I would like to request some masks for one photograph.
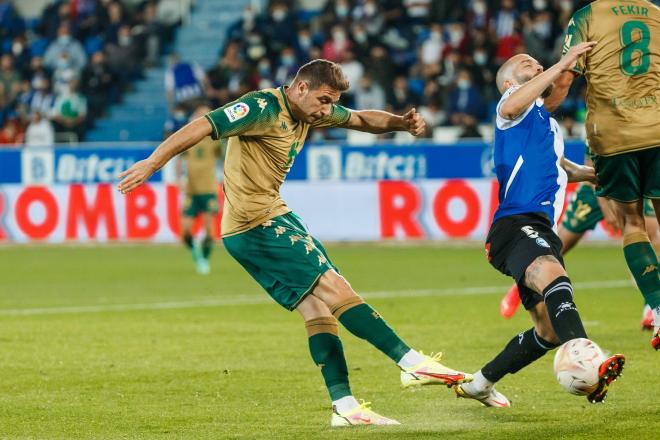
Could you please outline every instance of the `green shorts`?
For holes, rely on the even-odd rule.
[[[562,226],[569,231],[575,233],[582,233],[594,229],[599,222],[603,219],[603,215],[599,205],[593,188],[590,185],[584,184],[579,186],[577,190],[574,194],[565,212],[564,217],[562,222]]]
[[[313,289],[321,276],[329,269],[337,269],[331,262],[322,244],[310,235],[299,217],[293,211],[269,220],[258,226],[245,232],[223,238],[224,247],[270,295],[277,303],[289,310],[294,310],[298,305]]]
[[[638,200],[644,197],[649,198],[660,198],[660,147],[653,148],[610,156],[593,155],[593,162],[600,185],[596,193],[599,196],[610,198],[622,202],[630,202]]]
[[[187,195],[184,203],[183,214],[188,217],[195,217],[201,213],[210,213],[214,214],[218,212],[218,200],[216,194],[199,194],[195,195]]]

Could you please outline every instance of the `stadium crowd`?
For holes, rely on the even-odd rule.
[[[449,0],[271,0],[263,13],[257,14],[250,8],[246,9],[242,18],[231,27],[217,65],[207,72],[209,95],[216,104],[224,103],[250,90],[285,83],[304,62],[321,57],[340,63],[353,86],[342,102],[357,109],[378,108],[401,113],[415,105],[428,122],[429,131],[442,126],[461,126],[460,137],[481,137],[476,124],[491,121],[499,95],[495,87],[494,76],[500,64],[515,53],[528,52],[548,67],[560,56],[564,30],[578,2],[570,0],[469,0],[460,2]],[[584,120],[583,82],[578,81],[560,112],[568,135],[577,135],[575,122]]]
[[[29,145],[52,145],[57,132],[59,139],[84,140],[85,133],[99,117],[131,87],[131,82],[141,77],[143,69],[156,63],[165,45],[171,40],[177,20],[172,20],[157,0],[55,0],[46,5],[39,19],[32,20],[21,17],[11,0],[0,0],[0,144],[25,143]]]
[[[563,31],[579,2],[571,0],[464,0],[269,0],[259,14],[249,6],[228,31],[216,65],[200,75],[198,67],[193,69],[204,96],[214,105],[222,105],[251,90],[287,83],[301,64],[318,57],[341,63],[353,87],[342,97],[342,103],[358,109],[375,108],[401,113],[415,105],[428,123],[430,137],[436,127],[459,126],[460,137],[482,137],[477,124],[491,122],[499,95],[493,82],[499,65],[515,53],[528,52],[547,67],[560,56]],[[0,143],[48,143],[53,131],[72,134],[81,141],[87,128],[141,76],[143,69],[156,63],[176,24],[162,19],[158,8],[165,0],[58,0],[51,3],[34,23],[20,17],[9,0],[0,0]],[[566,135],[580,136],[579,127],[585,116],[584,81],[577,80],[559,112]],[[185,107],[170,99],[171,111],[167,132],[186,120]],[[327,130],[315,135],[330,138],[345,136],[342,131]]]

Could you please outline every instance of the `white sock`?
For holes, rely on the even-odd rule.
[[[404,369],[411,368],[419,364],[424,361],[426,357],[415,350],[411,348],[401,359],[397,364],[399,366]]]
[[[488,391],[494,386],[494,382],[492,382],[485,378],[480,370],[474,374],[474,379],[471,383],[465,384],[470,386],[474,390],[479,392],[483,392]]]
[[[653,324],[655,328],[656,328],[660,327],[660,306],[658,306],[652,309],[653,319]]]
[[[349,412],[359,406],[359,404],[353,395],[349,395],[351,396],[346,396],[332,402],[333,407],[335,408],[336,412],[340,413],[340,414]]]

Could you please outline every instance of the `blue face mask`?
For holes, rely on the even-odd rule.
[[[281,60],[282,64],[286,66],[290,66],[294,64],[295,62],[295,58],[291,56],[282,56]]]

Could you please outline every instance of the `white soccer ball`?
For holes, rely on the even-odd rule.
[[[554,360],[554,372],[559,383],[567,392],[577,395],[587,395],[593,392],[597,388],[599,379],[599,367],[606,358],[600,347],[594,342],[585,338],[577,338],[569,341],[560,346],[557,351]]]

